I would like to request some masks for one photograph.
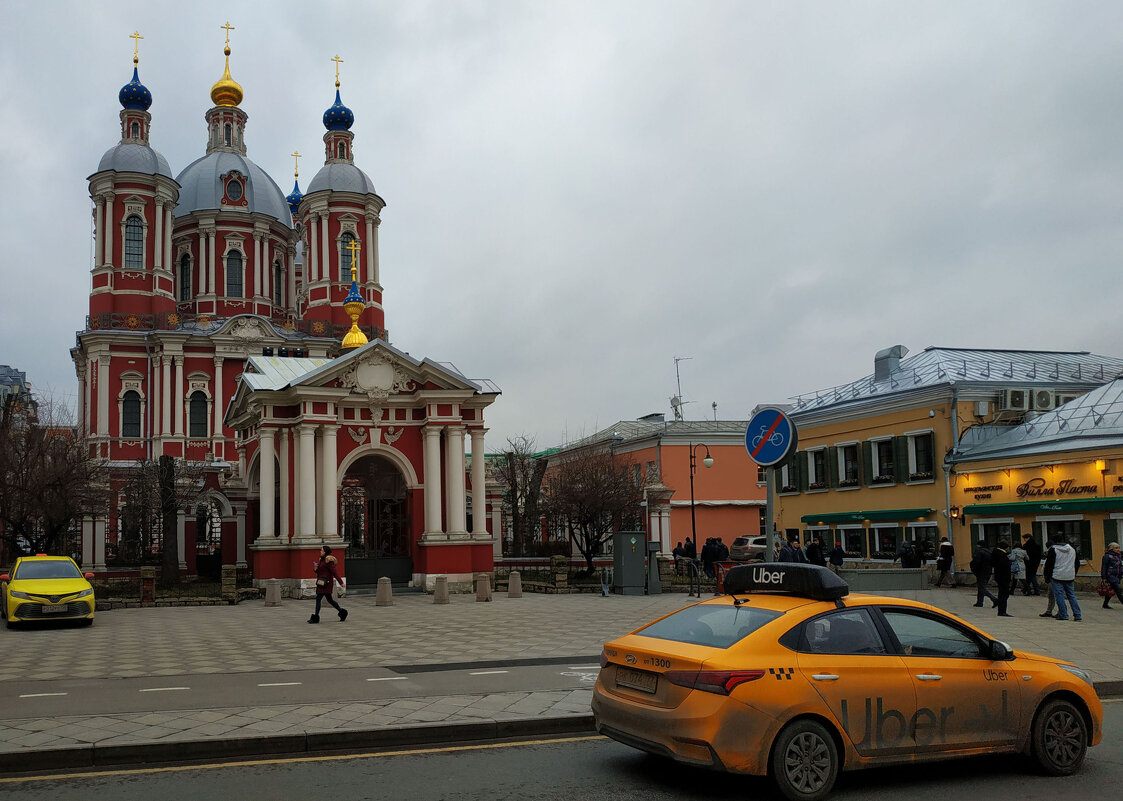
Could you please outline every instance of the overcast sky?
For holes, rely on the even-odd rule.
[[[73,404],[77,386],[69,351],[87,315],[92,242],[87,178],[120,135],[118,89],[131,78],[134,28],[140,30],[140,77],[153,93],[151,142],[177,173],[204,152],[209,88],[222,75],[223,22],[231,22],[231,74],[245,89],[248,155],[289,192],[294,148],[302,153],[302,188],[323,164],[322,114],[334,98],[334,55],[341,55],[342,99],[356,114],[354,156],[387,203],[380,232],[381,277],[391,343],[415,356],[453,362],[466,376],[493,379],[504,392],[487,413],[489,450],[523,433],[545,448],[651,412],[669,412],[678,355],[687,419],[746,419],[750,409],[870,374],[875,352],[890,345],[1085,350],[1123,357],[1119,325],[1123,286],[1123,3],[1017,2],[610,2],[215,2],[120,4],[5,0],[0,5],[0,155],[4,187],[0,221],[0,361],[24,370],[37,389]]]

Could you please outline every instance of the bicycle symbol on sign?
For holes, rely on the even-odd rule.
[[[784,433],[777,431],[767,438],[770,445],[777,446],[783,445],[784,440]],[[767,434],[768,428],[762,425],[760,428],[760,433],[753,438],[752,445],[754,449],[758,447],[766,434]]]

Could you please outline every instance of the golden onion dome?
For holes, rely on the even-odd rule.
[[[212,101],[216,106],[238,107],[243,98],[243,89],[231,76],[229,68],[229,56],[231,51],[228,45],[224,48],[226,59],[224,74],[211,88],[210,93]]]

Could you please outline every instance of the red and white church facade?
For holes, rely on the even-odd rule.
[[[224,74],[211,90],[206,153],[173,177],[167,161],[149,145],[151,92],[139,81],[135,51],[133,79],[120,90],[121,140],[103,156],[89,182],[95,229],[89,316],[72,352],[78,378],[81,432],[119,478],[141,462],[167,455],[203,466],[203,491],[178,520],[179,565],[190,577],[226,563],[251,570],[255,581],[277,578],[295,587],[310,574],[311,559],[323,543],[333,546],[351,583],[374,583],[382,576],[432,589],[438,575],[468,587],[474,573],[493,571],[502,499],[488,497],[484,467],[484,412],[500,392],[490,381],[468,379],[447,363],[415,359],[388,342],[378,255],[378,234],[384,202],[352,157],[354,115],[340,100],[337,62],[335,103],[323,114],[325,161],[302,195],[297,184],[288,196],[247,155],[242,87],[230,76],[228,39]],[[121,515],[128,499],[118,491],[104,514],[84,521],[81,550],[83,568],[108,574],[130,572],[156,557],[158,541],[128,542]]]

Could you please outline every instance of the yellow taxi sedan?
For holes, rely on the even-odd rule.
[[[82,574],[73,558],[39,555],[18,558],[10,574],[0,575],[0,580],[4,585],[2,610],[9,629],[19,622],[30,621],[81,619],[86,625],[92,624],[95,613],[94,591],[89,581],[93,577],[92,573]]]
[[[844,581],[825,568],[789,562],[736,566],[725,575],[724,596],[684,608],[605,645],[591,706],[599,732],[628,745],[686,763],[737,773],[769,775],[787,799],[814,801],[830,794],[840,771],[985,754],[1025,752],[1049,775],[1067,775],[1079,770],[1088,747],[1101,741],[1103,709],[1088,674],[1071,663],[1010,648],[975,627],[928,604],[888,597],[850,594]]]

